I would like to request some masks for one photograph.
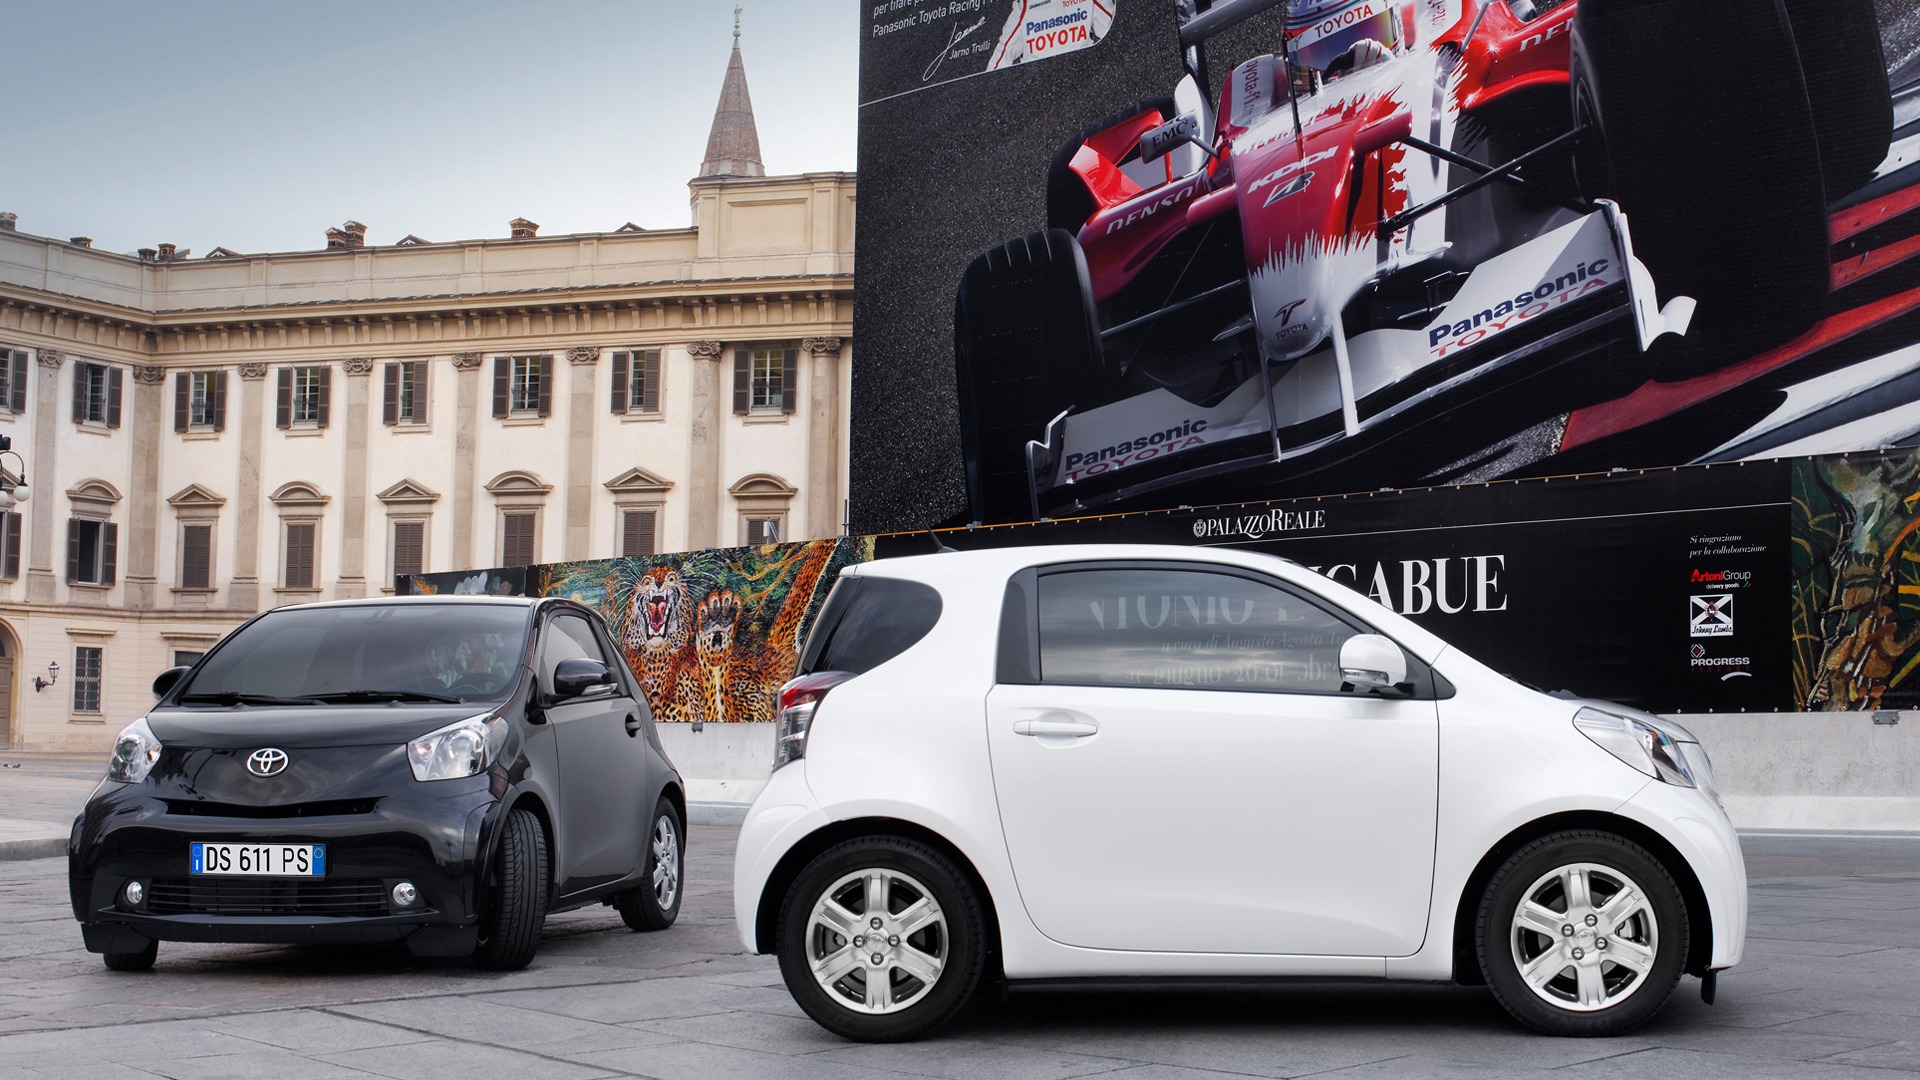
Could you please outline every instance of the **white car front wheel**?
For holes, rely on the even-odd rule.
[[[1623,838],[1601,832],[1566,832],[1543,837],[1517,850],[1493,876],[1481,905],[1477,930],[1481,968],[1498,1001],[1516,1018],[1539,1031],[1562,1035],[1618,1035],[1645,1022],[1664,1004],[1678,980],[1687,955],[1689,930],[1685,903],[1670,874],[1650,852]]]

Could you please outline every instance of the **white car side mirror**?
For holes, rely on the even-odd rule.
[[[1406,661],[1400,647],[1381,635],[1361,634],[1348,639],[1341,646],[1339,658],[1342,679],[1359,690],[1395,688],[1406,680]]]

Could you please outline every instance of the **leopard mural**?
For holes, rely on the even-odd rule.
[[[624,611],[626,660],[640,681],[656,721],[693,720],[686,707],[689,696],[698,702],[698,686],[687,678],[695,668],[688,614],[691,607],[685,582],[675,568],[655,566],[645,571],[632,586],[631,598]]]
[[[794,671],[806,631],[841,567],[873,558],[873,538],[851,538],[549,565],[530,572],[530,592],[573,598],[603,613],[641,686],[657,721],[764,722],[775,718],[778,688]]]

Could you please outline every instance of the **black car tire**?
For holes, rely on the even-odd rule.
[[[1824,314],[1829,288],[1829,238],[1817,129],[1791,27],[1780,0],[1582,0],[1574,18],[1571,77],[1575,121],[1592,127],[1575,157],[1582,194],[1614,199],[1629,216],[1636,253],[1651,271],[1661,302],[1682,294],[1699,301],[1692,325],[1682,342],[1662,341],[1652,357],[1655,378],[1684,377],[1759,353],[1803,333]]]
[[[103,964],[110,970],[127,972],[151,970],[157,959],[158,941],[150,940],[143,949],[129,952],[110,951],[102,953]]]
[[[1057,147],[1049,163],[1046,187],[1047,226],[1077,233],[1098,208],[1083,180],[1069,166],[1087,139],[1146,112],[1158,112],[1162,124],[1176,116],[1176,105],[1171,97],[1161,97],[1140,102],[1080,131]]]
[[[892,836],[871,836],[846,841],[821,853],[803,869],[784,896],[779,917],[780,935],[777,947],[782,975],[797,1003],[821,1026],[845,1038],[867,1042],[905,1041],[922,1037],[949,1021],[972,997],[985,965],[985,919],[978,893],[968,877],[945,856],[920,842]],[[875,917],[864,904],[867,877],[885,880],[889,907],[878,922],[915,909],[924,897],[934,922],[892,942],[867,945],[858,938],[840,940],[813,919],[816,911],[832,897],[846,897],[845,910],[859,918],[861,932],[874,929],[864,923]],[[854,993],[866,994],[868,972],[883,969],[890,995],[908,995],[907,1003],[876,1014],[850,1004]],[[829,990],[815,975],[816,952],[829,956],[843,949],[858,966],[844,973]],[[928,956],[941,962],[928,983],[902,969],[923,964]],[[883,958],[878,966],[868,963],[868,956]],[[884,924],[879,933],[903,928]]]
[[[476,966],[488,970],[518,970],[527,966],[538,948],[548,902],[549,878],[547,837],[538,817],[527,809],[513,809],[504,821],[487,902],[481,914],[479,943],[473,957]]]
[[[1836,200],[1866,183],[1887,155],[1893,132],[1893,113],[1882,39],[1874,0],[1788,0],[1787,7],[1814,120],[1827,196]]]
[[[617,896],[614,905],[629,929],[642,932],[657,931],[671,926],[677,917],[684,888],[684,833],[678,812],[670,800],[662,797],[656,806],[652,826],[642,839],[646,846],[641,885]]]
[[[1665,1004],[1678,980],[1690,947],[1687,908],[1669,872],[1647,849],[1615,835],[1594,831],[1567,831],[1540,838],[1517,850],[1491,878],[1478,912],[1476,939],[1480,968],[1497,1000],[1517,1021],[1546,1034],[1573,1036],[1612,1036],[1627,1032],[1650,1019]],[[1603,904],[1582,903],[1567,884],[1576,878],[1588,899],[1617,900],[1626,907],[1610,910]],[[1598,1002],[1584,1003],[1574,999],[1597,990],[1602,996]],[[1521,904],[1529,903],[1530,916],[1520,914]],[[1567,919],[1561,926],[1540,925]]]
[[[1084,253],[1071,232],[1052,228],[1010,242],[975,259],[962,278],[956,302],[955,327],[956,373],[963,452],[972,520],[989,523],[1029,520],[1034,507],[1025,444],[1042,436],[1047,422],[1070,406],[1099,404],[1106,379],[1100,335],[1095,320],[1091,281]]]

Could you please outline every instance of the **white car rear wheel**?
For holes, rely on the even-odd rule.
[[[783,976],[793,997],[812,1018],[836,1034],[862,1041],[894,1041],[921,1037],[949,1020],[970,998],[984,966],[984,919],[972,881],[944,855],[916,841],[883,836],[847,841],[820,854],[801,872],[783,901],[778,952]]]

